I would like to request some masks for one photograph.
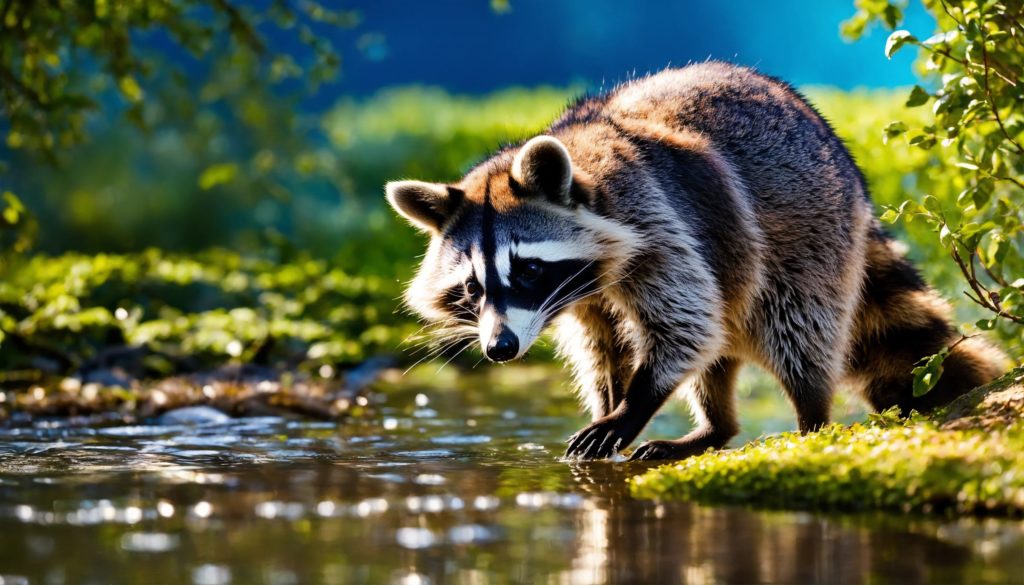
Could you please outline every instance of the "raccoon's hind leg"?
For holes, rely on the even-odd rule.
[[[657,440],[645,442],[636,449],[630,458],[632,460],[662,460],[681,459],[700,454],[710,449],[718,449],[723,447],[738,433],[739,429],[734,407],[734,386],[740,364],[739,360],[732,358],[721,358],[700,374],[689,397],[692,412],[698,424],[697,428],[682,438],[675,440]]]
[[[622,401],[631,375],[632,353],[616,336],[611,315],[597,302],[581,304],[559,318],[556,337],[559,352],[571,365],[578,392],[593,420],[597,420],[610,414]]]
[[[848,297],[856,298],[856,289],[846,291],[808,288],[798,291],[782,278],[777,278],[765,288],[770,292],[762,299],[759,315],[754,324],[755,336],[761,347],[762,358],[766,367],[779,381],[796,411],[799,430],[806,433],[817,430],[829,422],[833,390],[841,372],[851,327],[853,307],[843,302]]]

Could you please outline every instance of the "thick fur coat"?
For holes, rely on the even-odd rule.
[[[684,384],[698,426],[684,438],[646,442],[633,452],[634,459],[681,458],[725,445],[738,431],[733,388],[739,366],[752,361],[775,375],[795,408],[800,430],[811,431],[828,422],[833,389],[844,381],[857,387],[873,408],[929,409],[999,375],[1001,355],[979,338],[958,342],[946,303],[925,284],[875,218],[863,178],[848,151],[819,114],[788,85],[745,68],[712,62],[660,72],[575,103],[541,137],[502,150],[450,186],[407,181],[388,184],[391,205],[432,237],[428,252],[406,300],[427,319],[480,338],[484,353],[496,361],[520,357],[548,323],[555,323],[559,348],[572,367],[593,422],[569,440],[568,457],[603,458],[630,444],[671,394]],[[937,387],[921,398],[912,396],[912,367],[919,360],[955,343]]]

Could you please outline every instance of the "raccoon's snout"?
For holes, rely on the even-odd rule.
[[[514,358],[518,355],[519,347],[519,341],[516,335],[508,328],[503,328],[499,333],[492,338],[485,348],[485,354],[488,359],[494,362],[503,362],[508,361]]]

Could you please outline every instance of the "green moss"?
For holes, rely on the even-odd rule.
[[[850,425],[834,424],[816,433],[805,435],[792,432],[764,438],[734,450],[706,454],[648,471],[630,480],[631,492],[639,498],[680,499],[719,504],[746,504],[760,507],[846,511],[881,509],[922,512],[985,513],[1019,515],[1024,513],[1024,421],[1019,417],[1002,417],[1003,424],[978,427],[963,423],[966,419],[948,419],[952,408],[933,418],[915,417],[905,421],[890,413],[872,415],[867,422]],[[1020,386],[1007,385],[1006,379],[985,389],[1006,397],[990,407],[1006,410],[1021,401],[1006,393],[1020,394]],[[1018,382],[1022,371],[1018,369],[1007,378]],[[965,397],[975,404],[986,403],[975,396]],[[965,412],[977,417],[977,408],[966,408]]]

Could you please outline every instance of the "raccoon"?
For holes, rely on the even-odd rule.
[[[873,409],[927,410],[999,375],[1002,357],[980,338],[959,339],[945,302],[925,283],[875,217],[864,180],[849,152],[814,108],[787,84],[744,67],[710,62],[662,71],[576,102],[540,136],[500,150],[452,185],[405,181],[387,183],[387,199],[397,212],[431,237],[427,252],[404,298],[413,309],[457,339],[472,335],[492,362],[521,358],[549,324],[554,324],[558,350],[569,362],[592,423],[568,439],[567,458],[604,459],[631,444],[671,394],[683,386],[695,419],[695,430],[680,439],[647,441],[632,452],[632,459],[677,459],[723,447],[738,431],[733,388],[740,365],[751,361],[775,375],[792,403],[801,432],[813,431],[828,422],[833,388],[844,381],[856,386]],[[911,369],[917,361],[955,343],[937,387],[922,397],[913,397]]]

